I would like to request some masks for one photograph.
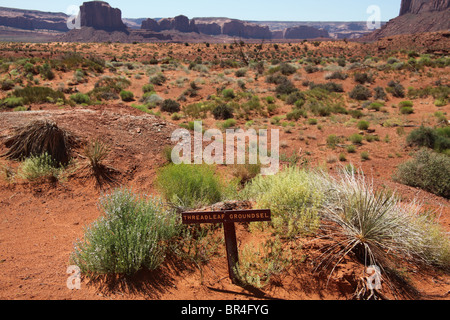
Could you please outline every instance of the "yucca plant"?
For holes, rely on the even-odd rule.
[[[327,194],[322,217],[322,229],[325,233],[325,237],[333,240],[334,244],[329,247],[320,258],[319,268],[325,268],[332,267],[330,275],[339,263],[348,255],[353,254],[367,266],[374,265],[379,266],[381,270],[392,269],[398,262],[407,261],[416,264],[423,264],[436,265],[447,270],[450,265],[450,240],[431,216],[423,212],[423,207],[414,200],[407,204],[401,203],[395,193],[386,191],[375,191],[373,185],[367,181],[362,172],[354,172],[342,171],[338,178],[327,177],[316,181]]]
[[[68,164],[71,157],[71,150],[76,143],[75,138],[68,132],[58,127],[56,123],[48,121],[37,120],[20,129],[18,129],[14,135],[6,141],[6,146],[10,148],[5,155],[8,159],[21,160],[35,156],[39,156],[46,153],[50,156],[52,161],[58,166]]]
[[[89,163],[89,167],[92,173],[96,179],[98,184],[100,185],[104,182],[108,182],[110,183],[114,182],[113,172],[115,172],[114,168],[108,166],[105,162],[110,152],[110,148],[104,143],[98,139],[96,139],[87,143],[84,149],[84,155],[88,159]]]

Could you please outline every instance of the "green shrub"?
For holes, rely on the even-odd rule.
[[[354,144],[361,144],[362,140],[363,140],[363,136],[359,134],[355,133],[356,134],[352,134],[349,138],[349,142],[350,141]]]
[[[373,81],[373,76],[366,73],[355,73],[354,78],[356,82],[361,84],[370,83]]]
[[[376,87],[375,89],[374,87],[375,96],[374,94],[374,99],[377,100],[386,100],[387,96],[386,92],[385,92],[384,88],[380,87]]]
[[[40,155],[32,156],[28,158],[20,165],[18,174],[21,178],[33,181],[40,179],[44,179],[57,180],[62,172],[63,169],[58,167],[52,159],[52,157],[46,153]]]
[[[2,80],[0,86],[2,91],[8,91],[14,88],[15,84],[13,81],[9,79],[4,79],[6,80]]]
[[[287,76],[290,75],[295,74],[297,71],[297,69],[292,65],[288,63],[282,62],[279,66],[279,70],[282,74]]]
[[[89,104],[90,102],[90,97],[88,95],[80,93],[78,93],[71,95],[70,98],[73,101],[78,104]]]
[[[52,70],[50,65],[48,64],[44,64],[40,67],[40,71],[39,72],[43,79],[48,80],[53,80],[55,77],[55,75]]]
[[[155,90],[153,84],[145,84],[142,88],[143,93],[155,92],[153,91]]]
[[[126,189],[118,189],[100,199],[100,207],[105,214],[96,221],[85,230],[84,239],[77,241],[74,246],[74,250],[71,255],[71,263],[78,266],[84,274],[94,276],[104,274],[120,274],[131,275],[143,268],[150,270],[156,270],[164,260],[168,246],[167,242],[178,233],[175,214],[165,210],[162,202],[155,198],[147,198],[137,195]]]
[[[225,120],[230,119],[234,117],[234,111],[232,107],[226,104],[220,104],[213,109],[212,112],[213,115],[216,120]]]
[[[360,130],[366,130],[368,129],[370,124],[369,123],[368,121],[362,120],[357,123],[357,128]]]
[[[393,177],[395,181],[414,187],[417,187],[443,197],[450,198],[450,159],[447,155],[439,154],[425,148],[417,152],[413,159],[399,166]]]
[[[355,153],[356,151],[356,147],[353,145],[348,145],[346,149],[348,153]]]
[[[401,101],[399,104],[400,109],[402,107],[413,107],[413,102],[411,101]]]
[[[405,88],[398,82],[391,80],[388,84],[387,91],[393,95],[395,97],[400,98],[404,98],[405,96]]]
[[[400,113],[406,115],[414,113],[414,109],[411,107],[403,106],[405,107],[401,107],[400,109]]]
[[[54,91],[53,89],[46,87],[24,87],[26,88],[18,89],[14,90],[12,96],[23,98],[23,103],[27,105],[31,104],[50,103],[60,100],[66,101],[65,97],[63,93],[59,91]]]
[[[308,120],[308,124],[311,125],[316,125],[318,124],[318,120],[313,118],[309,118]]]
[[[336,145],[340,143],[341,139],[341,138],[334,134],[332,134],[328,136],[326,142],[327,140],[327,146],[334,149],[336,146]]]
[[[157,187],[161,192],[165,199],[177,206],[184,208],[195,208],[216,203],[222,200],[222,187],[221,182],[211,166],[204,165],[182,164],[179,165],[171,164],[159,170],[156,182]]]
[[[224,121],[221,125],[222,129],[224,129],[225,130],[236,126],[237,122],[235,119],[228,119]]]
[[[245,77],[247,72],[247,69],[245,68],[240,68],[242,69],[238,69],[235,73],[235,76],[238,77]]]
[[[132,92],[124,90],[123,89],[120,93],[120,98],[121,96],[122,101],[127,102],[133,101],[134,99],[134,94]]]
[[[443,152],[448,149],[450,149],[450,127],[446,127],[435,129],[428,127],[421,126],[420,128],[412,131],[408,136],[406,141],[408,145],[414,147],[426,147],[432,149],[439,152]]]
[[[167,80],[167,78],[161,73],[159,73],[149,78],[150,83],[155,85],[162,86]]]
[[[372,95],[371,91],[367,88],[362,85],[359,84],[354,87],[354,89],[349,93],[349,97],[356,100],[368,100]]]
[[[178,112],[181,110],[180,105],[179,103],[171,99],[167,99],[165,100],[164,100],[161,106],[161,111],[166,112],[173,113]]]
[[[289,121],[296,120],[294,121],[298,121],[301,117],[307,117],[307,114],[305,110],[295,109],[286,115],[286,119]]]
[[[242,192],[242,196],[246,199],[255,200],[257,208],[267,209],[271,209],[272,213],[272,224],[277,234],[283,237],[289,238],[301,235],[314,234],[320,225],[319,210],[324,200],[324,194],[317,188],[313,186],[317,176],[314,173],[294,167],[290,167],[283,170],[277,174],[272,176],[258,176],[251,181]]]
[[[298,91],[298,90],[290,80],[287,79],[280,83],[279,83],[275,90],[277,94],[284,95],[282,94],[286,94],[288,95],[294,92]]]
[[[369,152],[365,151],[364,150],[361,154],[361,160],[366,161],[370,159],[370,155]]]
[[[346,80],[348,77],[348,75],[339,71],[336,71],[331,74],[326,76],[327,81],[328,80],[335,79],[342,80]]]
[[[222,96],[227,99],[234,99],[236,96],[233,89],[224,89],[222,92]]]
[[[0,100],[0,108],[4,108],[3,107],[11,109],[18,107],[20,107],[24,105],[24,99],[20,97],[9,97],[2,100]]]

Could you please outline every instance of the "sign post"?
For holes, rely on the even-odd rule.
[[[235,211],[227,210],[223,211],[197,212],[186,212],[182,213],[182,223],[187,225],[190,224],[211,224],[222,223],[224,227],[224,231],[226,248],[229,274],[229,276],[233,284],[238,284],[239,282],[238,278],[235,272],[239,260],[236,234],[235,223],[256,222],[271,221],[271,210],[239,210]]]

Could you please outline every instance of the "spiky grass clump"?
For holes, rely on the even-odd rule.
[[[98,139],[88,142],[84,148],[83,152],[89,162],[88,167],[99,185],[103,185],[103,182],[110,183],[114,183],[115,181],[114,177],[115,169],[107,165],[106,162],[108,156],[110,152],[110,148],[104,143]]]
[[[353,253],[368,266],[376,265],[383,269],[388,268],[394,268],[396,263],[407,261],[416,264],[422,264],[435,265],[445,269],[450,267],[450,240],[430,214],[424,214],[422,206],[414,201],[410,203],[401,203],[398,197],[392,192],[376,191],[371,183],[367,182],[362,173],[357,174],[343,171],[338,178],[327,177],[317,181],[327,193],[327,199],[323,211],[323,228],[327,238],[334,240],[334,245],[330,246],[321,258],[320,267],[329,267],[333,265],[332,270],[348,255]]]
[[[122,274],[131,275],[143,268],[154,270],[158,268],[164,260],[168,241],[178,232],[176,220],[176,216],[164,209],[162,202],[156,198],[148,198],[137,195],[126,189],[119,189],[100,199],[100,208],[105,214],[85,230],[84,239],[76,242],[71,258],[71,263],[78,266],[84,274],[90,275],[113,274]]]
[[[74,144],[74,140],[69,133],[58,127],[54,122],[38,120],[31,123],[25,127],[17,131],[14,136],[7,140],[6,145],[10,149],[5,155],[8,159],[21,160],[32,157],[39,156],[45,153],[50,157],[56,166],[65,165],[69,163],[71,156],[71,149]]]

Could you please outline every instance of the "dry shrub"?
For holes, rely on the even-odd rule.
[[[69,163],[71,156],[71,148],[75,145],[76,141],[73,136],[66,131],[60,128],[53,122],[45,120],[37,120],[20,129],[10,138],[6,141],[6,145],[10,150],[4,155],[7,159],[14,160],[23,160],[35,156],[39,156],[46,153],[50,156],[52,160],[57,166],[66,165]]]

